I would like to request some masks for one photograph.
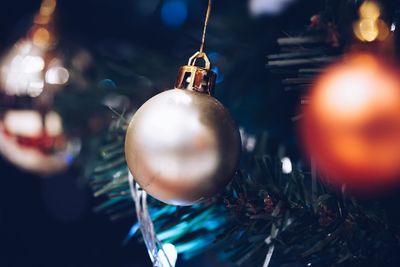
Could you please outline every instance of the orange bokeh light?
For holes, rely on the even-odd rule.
[[[400,175],[400,84],[396,70],[372,55],[362,54],[348,56],[344,61],[329,68],[317,81],[309,96],[309,104],[305,109],[305,116],[302,126],[302,135],[306,150],[311,154],[322,174],[335,184],[346,184],[354,189],[372,190],[393,184]]]
[[[56,0],[43,0],[39,11],[40,15],[45,16],[50,16],[54,13],[56,6]]]
[[[46,29],[42,27],[38,27],[34,32],[32,37],[33,43],[34,44],[39,47],[42,48],[48,48],[50,45],[51,40],[51,36],[50,32]]]

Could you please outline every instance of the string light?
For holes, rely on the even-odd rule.
[[[381,15],[381,8],[376,2],[372,1],[366,1],[360,6],[359,11],[359,15],[360,19],[353,25],[353,30],[354,34],[360,41],[367,42],[372,42],[377,40],[382,41],[386,39],[389,35],[389,29],[387,25],[384,21],[380,19]]]
[[[52,85],[53,90],[55,85],[64,85],[69,79],[69,74],[68,70],[62,67],[61,60],[54,58],[49,62],[48,60],[50,51],[55,45],[56,39],[51,30],[51,25],[56,5],[56,0],[43,0],[39,11],[35,18],[34,23],[27,37],[21,40],[15,44],[7,55],[3,57],[1,64],[1,71],[0,84],[6,94],[11,95],[37,97],[41,95],[47,84]]]
[[[287,157],[285,157],[281,159],[282,167],[282,172],[285,174],[289,174],[291,173],[293,168],[292,169],[292,164],[291,160]]]

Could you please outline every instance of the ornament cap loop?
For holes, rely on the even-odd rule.
[[[210,70],[211,65],[209,60],[206,54],[206,53],[198,51],[190,58],[188,62],[188,66],[195,66],[197,59],[203,59],[205,64],[205,65],[204,69],[208,71],[209,70]]]
[[[179,72],[178,77],[175,84],[175,88],[179,89],[183,89],[190,90],[211,95],[213,94],[215,83],[216,77],[216,73],[210,70],[211,65],[209,60],[207,56],[204,52],[196,52],[189,60],[187,65],[180,68]],[[200,58],[204,60],[206,66],[202,67],[196,66],[196,60]]]

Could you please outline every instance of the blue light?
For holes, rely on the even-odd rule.
[[[208,57],[211,62],[213,66],[211,70],[216,73],[217,77],[216,84],[221,83],[224,79],[224,75],[221,71],[219,67],[215,65],[219,60],[220,58],[220,54],[217,52],[213,52],[215,51],[208,53]]]
[[[204,222],[204,227],[209,230],[214,230],[221,226],[222,222],[218,220],[209,220]]]
[[[104,79],[99,82],[99,87],[103,89],[115,89],[117,87],[114,81],[110,79]]]
[[[136,234],[140,227],[139,223],[138,222],[134,224],[129,231],[129,232],[125,238],[123,242],[123,245],[127,245],[127,244],[132,237]]]
[[[208,52],[208,57],[210,61],[214,63],[215,62],[219,59],[220,56],[218,52],[210,52],[209,54]]]
[[[71,154],[67,154],[66,156],[65,154],[64,161],[67,165],[71,165],[75,158],[75,156]]]
[[[187,3],[183,0],[168,0],[166,1],[165,1],[161,9],[161,16],[162,20],[166,26],[173,28],[176,28],[180,26],[186,21],[187,15]]]
[[[222,82],[224,79],[224,74],[221,72],[219,67],[217,66],[213,66],[211,70],[216,73],[217,77],[216,82],[217,84]]]

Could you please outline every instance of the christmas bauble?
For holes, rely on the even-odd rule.
[[[50,111],[45,114],[41,114],[36,110],[21,109],[15,110],[8,110],[2,114],[0,122],[0,153],[9,161],[20,168],[30,172],[45,176],[55,174],[66,170],[79,151],[80,144],[65,136],[62,124],[62,120],[58,113]]]
[[[309,96],[309,104],[305,109],[305,113],[302,129],[306,150],[310,153],[321,173],[331,182],[338,185],[345,184],[352,189],[360,191],[368,191],[380,189],[392,185],[400,175],[400,84],[396,70],[391,66],[375,56],[367,54],[358,54],[349,56],[342,61],[327,69],[317,81]]]
[[[78,152],[80,147],[79,142],[67,136],[63,128],[63,121],[60,115],[54,111],[53,104],[56,92],[64,87],[69,79],[69,71],[63,67],[63,60],[55,51],[56,38],[53,32],[53,15],[56,4],[54,0],[43,1],[39,12],[35,17],[33,25],[25,38],[20,39],[2,58],[0,65],[0,153],[9,161],[18,167],[31,172],[42,175],[52,175],[66,170]]]
[[[177,88],[160,93],[149,100],[135,113],[129,125],[126,136],[125,151],[128,167],[141,187],[152,196],[166,203],[176,205],[191,205],[202,201],[213,196],[226,185],[234,173],[240,154],[240,136],[233,120],[224,106],[208,93],[202,92],[206,86],[198,80],[191,80],[198,85],[195,89],[192,84],[183,86],[186,81],[184,72]],[[193,69],[193,75],[201,76],[203,69]]]

